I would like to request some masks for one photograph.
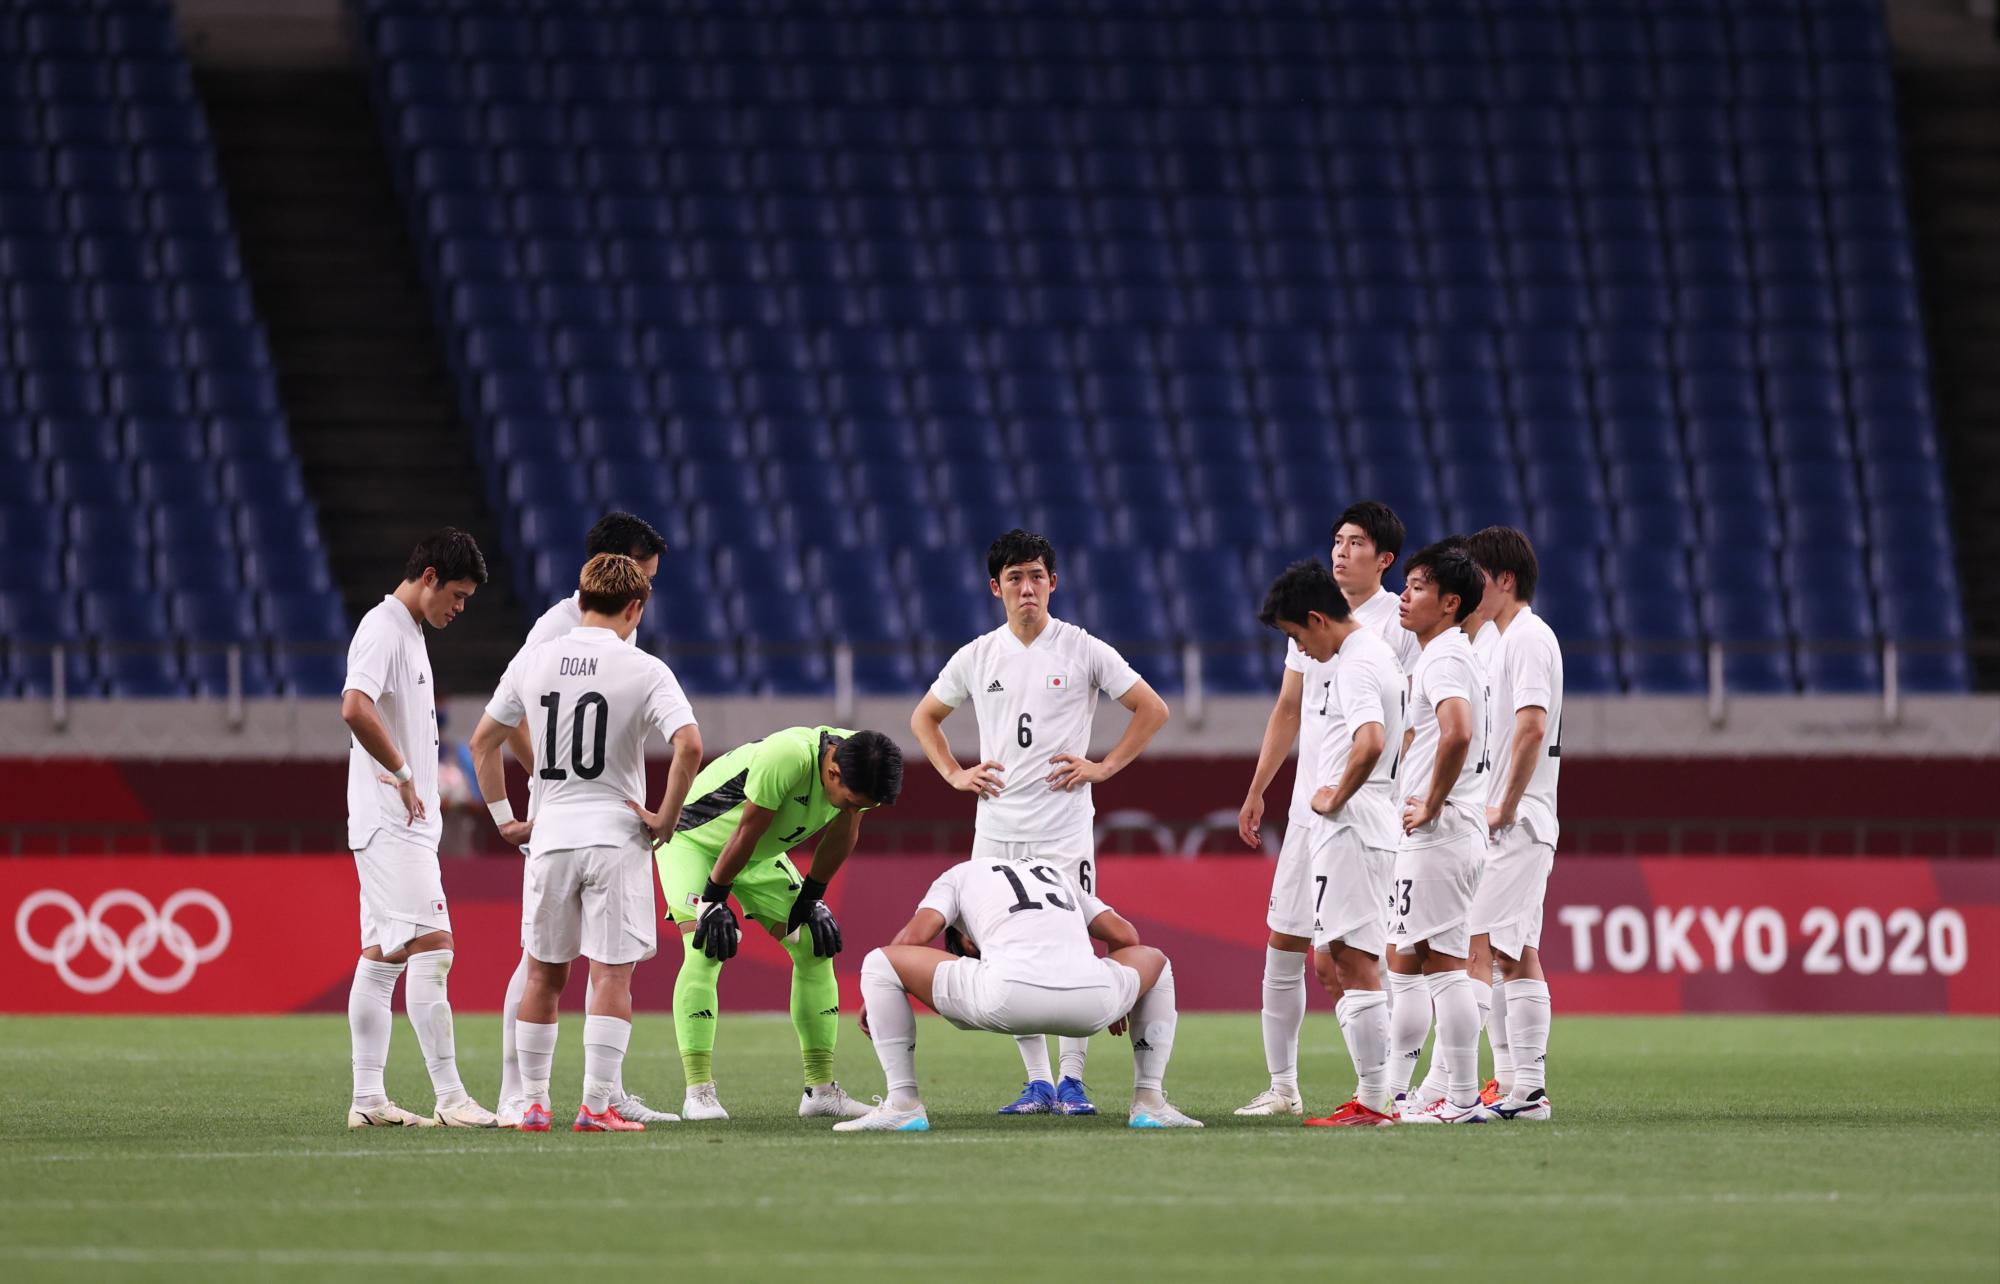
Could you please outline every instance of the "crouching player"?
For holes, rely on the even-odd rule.
[[[1080,1038],[1129,1022],[1135,1061],[1135,1087],[1128,1126],[1141,1129],[1202,1127],[1167,1102],[1162,1085],[1177,1023],[1172,967],[1161,951],[1139,944],[1131,925],[1048,864],[972,860],[948,869],[930,888],[914,916],[889,946],[869,952],[861,970],[863,1022],[885,1071],[887,1098],[867,1115],[834,1125],[836,1131],[927,1131],[929,1126],[914,1070],[915,1019],[906,996],[914,996],[961,1029]],[[926,944],[948,928],[947,941],[964,951],[963,958]],[[1095,956],[1093,937],[1112,947],[1108,958]]]

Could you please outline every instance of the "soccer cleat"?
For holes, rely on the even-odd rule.
[[[731,1117],[718,1101],[715,1084],[711,1081],[701,1084],[689,1085],[686,1090],[681,1116],[688,1121],[726,1121]]]
[[[1393,1114],[1375,1110],[1362,1104],[1356,1099],[1352,1099],[1328,1116],[1304,1119],[1304,1126],[1314,1127],[1365,1126],[1373,1127],[1392,1126],[1398,1122]]]
[[[1410,1121],[1416,1116],[1425,1114],[1445,1100],[1443,1097],[1424,1098],[1419,1090],[1398,1097],[1395,1112],[1402,1121]]]
[[[351,1107],[347,1117],[347,1126],[352,1129],[374,1126],[409,1127],[435,1127],[435,1120],[415,1114],[403,1109],[392,1102],[386,1101],[378,1105],[363,1107]]]
[[[1476,1100],[1470,1106],[1460,1107],[1454,1105],[1445,1097],[1424,1110],[1404,1113],[1399,1122],[1406,1124],[1477,1124],[1494,1121],[1495,1115]]]
[[[1273,1086],[1260,1094],[1245,1106],[1236,1109],[1233,1113],[1238,1116],[1255,1116],[1300,1115],[1304,1113],[1302,1100],[1296,1092],[1288,1092]]]
[[[1012,1103],[1001,1108],[997,1113],[1001,1115],[1027,1115],[1055,1113],[1055,1089],[1047,1081],[1033,1080],[1026,1084],[1020,1096]]]
[[[1500,1090],[1496,1079],[1489,1079],[1481,1090],[1480,1099],[1481,1103],[1490,1107],[1503,1099],[1505,1095]]]
[[[1511,1096],[1491,1106],[1490,1111],[1496,1121],[1517,1121],[1546,1122],[1552,1120],[1552,1103],[1544,1090],[1538,1089],[1532,1092],[1526,1100],[1516,1101]]]
[[[1159,1104],[1133,1107],[1128,1118],[1128,1128],[1137,1129],[1203,1128],[1205,1124],[1184,1114],[1162,1098]]]
[[[629,1122],[641,1124],[660,1124],[680,1122],[680,1115],[652,1108],[638,1095],[629,1095],[611,1104],[611,1108],[623,1119]]]
[[[859,1116],[835,1124],[832,1129],[837,1132],[927,1132],[929,1128],[927,1113],[921,1103],[911,1110],[900,1110],[892,1108],[878,1098],[876,1105]]]
[[[433,1118],[438,1126],[464,1128],[494,1128],[499,1125],[496,1116],[482,1107],[468,1096],[451,1103],[437,1105]]]
[[[517,1095],[511,1097],[503,1098],[496,1113],[497,1127],[506,1130],[520,1129],[528,1103],[527,1098]]]
[[[522,1113],[521,1121],[518,1126],[518,1131],[547,1133],[551,1130],[551,1112],[549,1107],[544,1104],[531,1102],[526,1105]]]
[[[800,1118],[827,1117],[850,1119],[863,1117],[873,1112],[870,1106],[854,1099],[841,1088],[836,1080],[826,1084],[805,1088],[798,1110]]]
[[[593,1113],[586,1107],[580,1107],[572,1128],[572,1132],[642,1132],[647,1129],[644,1123],[628,1121],[619,1115],[615,1109],[608,1105],[601,1113]]]
[[[1096,1115],[1098,1111],[1087,1095],[1086,1087],[1082,1080],[1072,1077],[1063,1077],[1056,1087],[1055,1114],[1082,1116]]]

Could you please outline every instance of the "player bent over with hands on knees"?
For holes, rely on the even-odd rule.
[[[355,857],[360,886],[361,953],[348,999],[354,1085],[347,1125],[494,1127],[497,1119],[467,1095],[456,1066],[454,1024],[445,984],[454,958],[454,941],[437,858],[441,831],[435,689],[422,626],[443,630],[462,612],[488,572],[473,536],[447,526],[425,537],[410,553],[400,585],[361,619],[349,647],[341,714],[351,733],[347,782],[348,844]],[[424,1118],[389,1101],[384,1086],[394,987],[407,968],[406,1008],[435,1090],[434,1114]]]
[[[927,1132],[930,1123],[917,1088],[914,1062],[916,1021],[907,998],[913,996],[960,1028],[1017,1035],[1083,1037],[1128,1021],[1135,1059],[1135,1087],[1128,1126],[1143,1129],[1202,1127],[1169,1103],[1161,1089],[1177,1023],[1172,966],[1161,951],[1139,944],[1131,925],[1051,865],[974,858],[945,871],[930,888],[912,919],[888,946],[870,951],[862,966],[863,1025],[883,1066],[888,1096],[870,1114],[835,1125],[841,1132]],[[941,932],[963,955],[928,945]],[[1093,938],[1112,947],[1108,958],[1095,955]]]
[[[548,1132],[551,1122],[549,1083],[558,1033],[558,1004],[575,957],[590,959],[583,1096],[573,1131],[620,1132],[645,1130],[613,1109],[631,1033],[633,967],[657,951],[649,838],[675,824],[700,762],[702,743],[692,709],[667,664],[629,643],[650,598],[651,580],[639,562],[623,554],[599,553],[586,564],[580,576],[580,627],[519,653],[504,675],[470,743],[481,788],[505,841],[528,846],[523,875],[522,940],[531,964],[515,1017],[521,1100],[519,1129]],[[532,738],[535,774],[541,783],[530,820],[515,820],[506,797],[500,750],[532,711],[546,722]],[[654,732],[671,744],[674,758],[658,811],[644,809],[646,743]]]
[[[1318,774],[1304,781],[1313,814],[1309,823],[1293,827],[1305,837],[1314,943],[1338,985],[1337,1018],[1357,1075],[1354,1097],[1328,1116],[1306,1120],[1308,1126],[1376,1126],[1392,1124],[1389,1010],[1379,964],[1386,942],[1384,913],[1399,830],[1393,779],[1401,749],[1406,680],[1388,643],[1353,612],[1334,578],[1322,564],[1304,560],[1287,569],[1270,588],[1259,619],[1284,633],[1321,676],[1304,694],[1305,733],[1319,740],[1310,757]]]
[[[838,925],[822,897],[854,848],[865,811],[894,804],[901,792],[903,763],[900,747],[880,732],[813,726],[788,728],[724,754],[701,771],[672,830],[656,830],[656,861],[665,902],[683,934],[684,956],[673,990],[675,1021],[687,1087],[682,1112],[689,1120],[726,1120],[729,1116],[718,1100],[712,1067],[722,965],[737,953],[742,929],[728,903],[732,893],[749,917],[781,941],[792,962],[791,1017],[800,1043],[804,1083],[799,1116],[854,1117],[869,1109],[849,1097],[832,1076],[840,997],[831,959],[843,945]],[[802,877],[786,853],[820,833],[809,875]]]

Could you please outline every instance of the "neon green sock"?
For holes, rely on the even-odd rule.
[[[712,1060],[719,1008],[718,984],[722,963],[708,958],[693,946],[691,935],[683,935],[684,957],[676,979],[674,991],[674,1020],[686,1084],[691,1085],[713,1081]]]
[[[829,1082],[834,1078],[833,1063],[839,1023],[839,992],[832,959],[814,957],[809,937],[801,932],[801,939],[786,945],[794,965],[789,1010],[800,1043],[804,1084],[813,1086]]]

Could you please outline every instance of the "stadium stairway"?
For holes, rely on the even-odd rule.
[[[453,392],[360,73],[341,70],[304,72],[209,69],[198,76],[257,308],[266,321],[296,450],[321,518],[347,614],[356,619],[388,589],[409,548],[425,530],[450,522],[478,535],[493,574],[474,609],[453,629],[450,644],[433,646],[433,664],[445,691],[481,690],[497,679],[517,642],[521,611]]]
[[[1989,572],[2000,555],[2000,368],[1992,359],[2000,343],[2000,245],[1992,234],[2000,224],[2000,44],[1995,44],[1986,67],[1933,65],[1920,49],[1906,50],[1898,81],[1909,194],[1942,436],[1955,511],[1957,546],[1969,633],[1974,637],[2000,638],[2000,580]],[[1979,688],[2000,689],[2000,653],[1972,656]]]

